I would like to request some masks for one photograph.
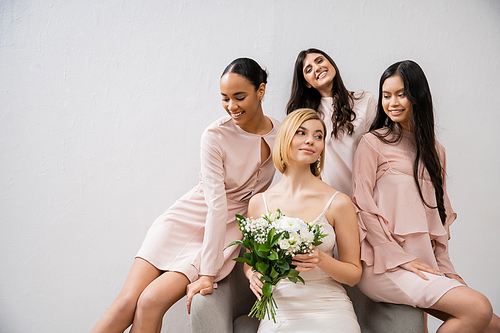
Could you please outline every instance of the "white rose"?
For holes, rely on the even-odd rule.
[[[281,249],[286,250],[290,247],[290,245],[288,241],[289,240],[283,239],[282,238],[279,242],[279,245]]]

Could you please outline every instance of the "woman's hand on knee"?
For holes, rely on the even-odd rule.
[[[190,308],[192,299],[195,294],[199,292],[203,296],[212,293],[213,287],[214,276],[208,276],[202,275],[197,280],[190,284],[188,284],[186,293],[187,297],[186,303],[188,312],[190,315]]]
[[[250,287],[250,288],[254,294],[255,294],[259,301],[261,300],[263,282],[259,279],[263,276],[260,272],[256,271],[252,271],[252,272],[249,279]]]
[[[429,280],[421,271],[427,272],[433,274],[442,276],[443,274],[441,273],[433,267],[429,265],[420,259],[418,258],[414,260],[404,264],[401,264],[400,267],[409,271],[413,272],[425,280]]]
[[[445,273],[445,276],[451,279],[454,279],[466,286],[468,285],[465,282],[459,275],[450,273]]]

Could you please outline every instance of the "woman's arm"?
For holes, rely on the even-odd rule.
[[[292,264],[297,265],[297,271],[305,271],[312,270],[316,265],[320,268],[327,274],[335,280],[341,283],[353,286],[359,282],[362,270],[360,258],[360,253],[358,229],[355,211],[350,198],[344,194],[339,194],[332,203],[325,214],[327,218],[334,225],[337,240],[339,260],[332,257],[317,248],[311,254],[296,255]]]
[[[443,226],[448,234],[438,237],[437,239],[433,240],[434,252],[438,266],[441,272],[447,274],[454,275],[458,276],[455,271],[454,267],[450,259],[448,249],[448,243],[450,236],[449,226],[455,221],[457,214],[453,210],[449,198],[447,194],[446,185],[446,155],[445,148],[441,144],[437,143],[436,148],[440,156],[440,158],[444,172],[443,181],[444,203],[446,215],[446,220]]]
[[[213,276],[217,275],[223,264],[223,252],[226,226],[228,217],[228,211],[225,187],[225,174],[224,169],[222,139],[218,131],[212,129],[208,129],[202,134],[201,145],[201,175],[205,200],[208,210],[206,218],[203,245],[201,251],[200,275],[204,275]]]
[[[186,301],[188,310],[190,313],[190,306],[192,297],[199,292],[203,295],[210,294],[213,290],[213,282],[215,277],[223,265],[223,251],[228,212],[224,180],[223,150],[221,146],[222,141],[218,132],[212,129],[206,129],[203,134],[201,140],[201,174],[202,178],[204,195],[208,210],[206,217],[204,237],[201,252],[199,278],[187,286],[187,297]]]
[[[434,268],[415,256],[405,252],[388,228],[386,219],[381,214],[373,198],[373,193],[377,180],[377,174],[379,166],[385,158],[376,147],[380,144],[380,140],[371,134],[364,135],[359,144],[354,158],[353,179],[353,201],[357,208],[357,214],[360,233],[361,247],[362,255],[361,259],[369,264],[374,266],[374,273],[379,274],[391,269],[399,267],[415,273],[427,281],[427,277],[420,271],[428,272],[433,274],[440,275],[440,273]],[[408,221],[398,221],[395,223],[405,223]],[[371,246],[368,248],[366,242]]]
[[[245,263],[243,268],[245,276],[248,278],[250,284],[250,288],[259,300],[261,300],[262,290],[263,283],[260,281],[260,277],[263,275],[258,272],[253,270],[250,266]],[[259,193],[251,198],[249,203],[247,216],[256,218],[262,215],[265,210],[262,197],[262,194]]]
[[[382,215],[378,207],[373,198],[374,190],[376,186],[378,169],[380,164],[386,161],[382,154],[376,149],[379,143],[379,139],[372,134],[367,134],[361,139],[355,154],[353,168],[353,193],[352,191],[353,202],[356,208],[360,236],[361,250],[361,260],[365,261],[368,265],[374,265],[374,274],[380,274],[386,271],[397,267],[403,264],[418,259],[413,255],[406,253],[396,240],[388,228],[386,219]]]

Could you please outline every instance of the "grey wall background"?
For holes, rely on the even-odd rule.
[[[500,89],[500,2],[483,0],[431,1],[362,1],[289,1],[134,1],[4,0],[0,1],[0,277],[0,332],[88,332],[119,292],[151,221],[197,183],[199,170],[199,141],[203,128],[223,114],[218,85],[221,72],[230,61],[239,56],[253,57],[271,74],[263,107],[267,114],[282,120],[291,84],[292,67],[298,51],[310,47],[322,48],[335,59],[348,88],[376,92],[379,78],[384,69],[398,60],[413,59],[425,69],[434,96],[438,136],[448,152],[448,192],[459,218],[452,227],[451,256],[457,270],[470,286],[488,295],[497,313],[500,309],[499,225],[497,207],[500,200],[500,115],[496,98]],[[189,332],[183,303],[166,316],[164,332]]]

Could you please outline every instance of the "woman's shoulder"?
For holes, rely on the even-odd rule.
[[[377,102],[374,96],[371,92],[362,90],[358,90],[353,93],[353,109],[358,117],[363,117],[370,121],[373,119],[376,112],[376,106]]]
[[[322,184],[318,184],[317,193],[322,194],[327,201],[333,197],[334,197],[334,201],[338,202],[340,204],[351,201],[348,195],[347,195],[342,192],[341,192],[327,184],[323,181],[319,179],[317,180]]]
[[[224,115],[226,116],[221,117],[214,121],[209,125],[205,128],[205,133],[214,132],[222,130],[226,128],[230,128],[234,127],[234,123],[229,115]]]
[[[273,124],[273,125],[277,125],[279,127],[281,125],[281,121],[278,120],[273,117],[266,115],[266,117],[270,119]]]
[[[339,214],[344,214],[353,210],[353,206],[352,201],[350,197],[344,193],[336,190],[332,188],[325,196],[325,201],[330,203],[326,208],[327,215],[331,216],[333,218]]]
[[[258,193],[251,198],[249,202],[248,211],[248,217],[257,218],[261,216],[264,213],[265,209],[263,194],[262,193]]]
[[[272,130],[264,136],[269,135],[276,135],[277,132],[279,127],[280,127],[281,123],[280,121],[270,116],[267,116],[266,114],[266,116],[271,122],[273,126]]]
[[[371,144],[372,145],[378,145],[378,144],[380,141],[378,137],[378,135],[380,135],[384,132],[380,130],[382,129],[378,129],[365,133],[362,137],[362,141],[365,141]]]
[[[358,90],[357,90],[352,93],[355,100],[368,100],[373,99],[375,98],[373,94],[369,91],[365,91],[365,90],[360,89]]]
[[[435,140],[435,144],[436,150],[439,156],[439,157],[442,161],[446,159],[446,150],[444,146],[437,140]]]

